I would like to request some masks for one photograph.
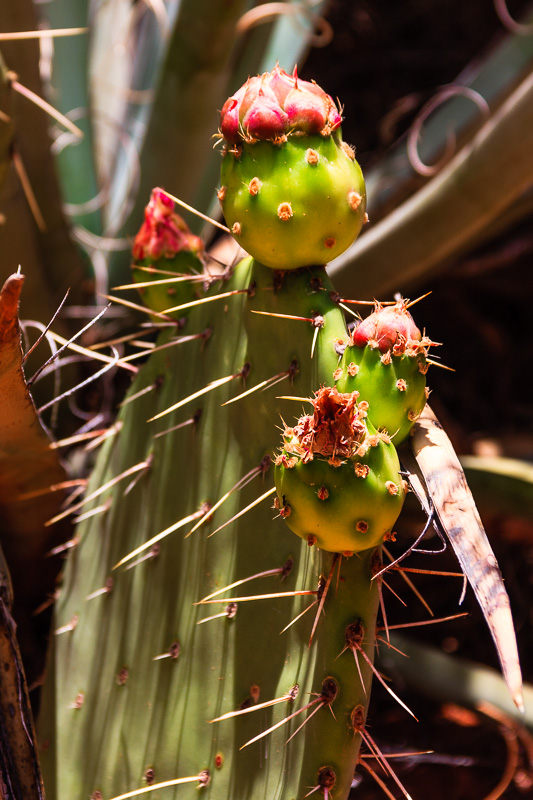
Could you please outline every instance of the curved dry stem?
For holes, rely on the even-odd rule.
[[[511,15],[507,7],[506,0],[494,0],[494,8],[501,22],[508,31],[514,34],[524,36],[530,36],[533,32],[533,24],[526,24],[517,22]]]
[[[409,160],[414,170],[422,176],[431,177],[439,172],[448,162],[454,153],[456,142],[455,134],[450,130],[448,134],[444,153],[437,163],[433,165],[426,165],[420,157],[418,150],[418,143],[424,123],[427,119],[437,108],[448,100],[459,95],[472,100],[479,108],[484,122],[490,117],[490,109],[488,103],[478,92],[470,88],[451,84],[442,88],[436,95],[429,100],[418,115],[410,129],[407,140],[407,151]]]
[[[284,2],[270,2],[249,10],[242,16],[237,25],[237,32],[242,34],[251,28],[282,15],[303,16],[319,31],[309,36],[309,43],[315,47],[324,47],[332,41],[333,35],[333,28],[325,18],[313,12],[306,4],[288,4]]]

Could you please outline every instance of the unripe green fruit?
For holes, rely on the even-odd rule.
[[[397,453],[388,436],[378,433],[367,418],[367,403],[357,403],[357,393],[341,394],[334,388],[324,387],[314,394],[312,415],[303,415],[294,427],[285,429],[283,448],[275,463],[276,506],[292,531],[301,537],[327,551],[348,553],[359,552],[379,545],[391,530],[402,508],[405,493]]]
[[[291,135],[279,143],[269,141],[243,142],[226,150],[222,165],[219,197],[226,221],[239,244],[256,259],[270,267],[283,270],[315,265],[324,265],[345,251],[357,237],[365,221],[366,196],[363,176],[350,148],[342,142],[339,131],[331,135]]]
[[[320,457],[306,463],[299,459],[289,468],[292,456],[288,452],[275,468],[275,481],[280,511],[290,529],[299,536],[322,549],[333,552],[359,552],[381,544],[398,518],[404,499],[404,491],[397,454],[393,445],[376,436],[376,444],[369,448],[365,456],[352,458],[336,466]]]
[[[355,346],[346,347],[339,368],[335,373],[335,383],[340,392],[359,391],[359,400],[369,402],[368,417],[377,429],[388,431],[396,446],[407,437],[414,423],[426,404],[426,374],[428,365],[423,351],[416,354],[391,355],[390,350],[383,353],[377,348],[373,348],[368,345],[363,348]]]

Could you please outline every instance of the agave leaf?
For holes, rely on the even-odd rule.
[[[449,260],[466,251],[472,244],[490,236],[492,227],[499,217],[529,189],[533,180],[533,74],[529,74],[474,137],[437,176],[364,235],[342,256],[332,263],[331,272],[342,294],[357,291],[358,295],[378,296],[397,291],[401,285],[402,291],[428,275],[442,269]]]
[[[487,511],[497,513],[504,513],[533,520],[533,464],[517,459],[498,457],[462,456],[461,461],[470,486],[479,506]]]
[[[12,124],[10,114],[10,82],[8,78],[8,72],[4,61],[0,52],[0,190],[1,188],[10,163],[10,149],[12,138]]]
[[[380,662],[383,669],[390,674],[399,676],[417,691],[425,695],[444,702],[453,702],[473,709],[483,701],[487,701],[518,722],[524,723],[529,727],[533,726],[533,686],[526,683],[523,688],[525,715],[519,711],[509,696],[508,689],[504,680],[497,671],[444,653],[432,646],[414,641],[408,637],[391,632],[391,643],[393,647],[380,651]]]
[[[20,265],[30,279],[23,301],[25,319],[48,319],[65,293],[68,286],[72,286],[71,301],[80,294],[81,268],[75,248],[69,237],[63,215],[53,160],[50,151],[49,120],[44,111],[26,98],[12,91],[11,114],[13,125],[13,149],[21,160],[44,223],[40,229],[31,211],[18,174],[12,166],[8,173],[0,210],[6,221],[0,227],[0,250],[2,257],[0,276],[4,279]],[[1,49],[7,68],[17,74],[20,83],[42,97],[44,93],[39,76],[39,43],[35,40],[1,42]],[[29,0],[22,0],[17,3],[0,3],[0,30],[9,32],[35,30],[38,26],[33,3]]]
[[[411,440],[414,457],[405,450],[402,454],[402,459],[410,472],[417,476],[419,488],[429,496],[422,499],[428,509],[433,508],[443,529],[450,541],[463,571],[470,582],[485,618],[496,646],[503,674],[514,702],[519,709],[523,709],[522,680],[515,634],[508,595],[495,557],[485,532],[459,460],[448,437],[431,409],[427,405],[413,427]]]
[[[501,105],[514,89],[531,71],[533,64],[533,36],[524,36],[514,32],[506,35],[491,49],[486,57],[477,57],[463,69],[449,89],[465,87],[478,93],[488,104],[493,111]],[[390,150],[383,159],[368,172],[366,180],[368,196],[368,213],[374,223],[423,185],[427,180],[416,172],[408,156],[406,136],[401,138]],[[446,150],[449,136],[453,130],[456,150],[467,142],[478,128],[482,120],[479,109],[473,101],[457,94],[437,106],[424,123],[418,146],[420,156],[424,164],[434,165]],[[533,19],[530,13],[526,19]]]
[[[44,800],[44,790],[36,747],[35,735],[23,667],[17,640],[15,634],[16,627],[11,615],[12,595],[10,576],[0,548],[0,657],[2,665],[2,680],[0,684],[0,778],[2,789],[2,797],[18,800]]]
[[[14,274],[7,280],[0,295],[0,414],[1,426],[0,471],[0,505],[2,522],[0,534],[5,554],[9,564],[17,594],[23,601],[29,616],[46,593],[51,590],[56,569],[52,563],[44,568],[42,560],[48,549],[57,542],[58,531],[45,526],[45,522],[57,512],[64,497],[62,492],[47,492],[49,486],[62,483],[66,476],[56,450],[50,449],[50,440],[41,425],[25,382],[21,364],[22,355],[18,317],[18,302],[24,279],[22,274]]]

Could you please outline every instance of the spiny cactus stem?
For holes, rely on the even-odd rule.
[[[234,618],[237,612],[238,607],[237,603],[232,603],[230,602],[223,611],[218,614],[213,615],[202,619],[197,621],[197,625],[203,624],[212,620],[221,618],[232,619]]]
[[[411,796],[400,781],[387,759],[375,741],[365,728],[364,715],[363,707],[355,708],[352,717],[353,729],[360,734],[362,739],[381,765],[384,770],[394,781],[400,789],[406,800],[413,800]],[[375,778],[380,786],[386,793],[388,797],[393,797],[383,782],[377,780],[377,776],[365,762],[360,761],[363,765]]]
[[[209,538],[214,535],[227,526],[251,510],[270,496],[276,492],[275,486],[268,490],[249,504],[244,508],[242,509],[229,520],[215,530],[206,537]]]
[[[194,334],[178,337],[170,341],[158,346],[143,350],[119,359],[117,364],[122,364],[130,362],[146,356],[158,351],[170,348],[182,344],[199,339],[207,340],[211,334],[211,329],[207,329],[199,334]]]
[[[200,407],[192,417],[172,427],[159,432],[153,435],[153,439],[157,439],[161,437],[169,434],[175,431],[190,425],[197,425],[201,417],[202,411]]]
[[[299,686],[296,684],[285,694],[283,696],[258,704],[227,713],[221,716],[209,721],[210,724],[233,718],[237,716],[254,712],[262,709],[267,708],[279,703],[286,702],[292,703],[298,695],[299,691]]]
[[[288,377],[292,379],[298,371],[298,363],[296,359],[293,359],[290,364],[288,370],[279,373],[263,381],[237,396],[232,398],[221,405],[225,406],[237,401],[253,393],[254,391],[263,390],[271,387],[282,381],[284,378]]]
[[[285,632],[293,625],[299,620],[318,603],[322,594],[324,585],[324,580],[322,579],[320,580],[318,589],[316,592],[316,599],[285,626],[280,633],[281,634]]]
[[[347,627],[346,633],[346,645],[343,652],[348,649],[352,650],[359,674],[363,690],[366,692],[363,679],[360,671],[360,667],[357,654],[360,654],[372,671],[375,676],[394,699],[417,721],[419,720],[408,707],[395,693],[384,680],[363,649],[362,644],[364,630],[359,621]],[[359,638],[355,638],[349,631],[355,624],[360,630]]]
[[[324,323],[324,319],[320,316],[316,315],[312,317],[306,317],[302,316],[278,313],[255,310],[252,309],[252,313],[267,316],[279,318],[290,319],[295,320],[306,321],[310,323],[315,327],[322,327]]]
[[[77,524],[91,517],[99,514],[106,513],[111,507],[112,503],[112,499],[108,498],[102,505],[95,507],[88,511],[74,518],[74,523]],[[127,495],[127,490],[123,493]]]
[[[442,622],[446,622],[461,618],[469,615],[469,612],[462,612],[460,613],[439,618],[433,618],[426,620],[392,625],[388,626],[389,630],[402,629],[407,628],[418,627],[442,623]],[[378,625],[377,630],[380,631],[384,630],[384,627]]]
[[[247,293],[245,294],[250,294],[250,288],[246,289],[242,289],[229,291],[206,297],[166,309],[161,313],[166,314],[175,313],[175,312],[191,308],[204,304],[228,298],[237,295]]]
[[[176,325],[176,321],[162,312],[156,311],[139,304],[117,297],[105,294],[101,294],[100,296],[120,305],[139,311],[152,317],[156,317],[166,322]]]
[[[94,499],[113,487],[126,478],[131,476],[138,472],[144,471],[150,468],[152,461],[149,457],[147,459],[127,469],[91,493],[77,504],[68,508],[45,523],[47,526],[51,525],[60,520],[75,512]]]
[[[193,605],[217,604],[233,602],[242,602],[267,599],[291,597],[311,595],[317,595],[317,590],[295,590],[293,591],[268,593],[255,595],[213,599],[199,601]]]
[[[293,733],[286,742],[286,745],[296,735],[311,718],[315,713],[325,706],[329,706],[335,698],[338,690],[337,682],[332,678],[327,678],[323,683],[321,692],[318,697],[264,731],[260,734],[242,745],[241,750],[253,743],[263,738],[289,721],[313,706],[317,706],[299,727]]]
[[[209,504],[203,504],[201,508],[183,518],[159,533],[124,557],[111,568],[114,570],[118,568],[163,539],[170,534],[190,523],[206,515],[211,510]]]
[[[203,770],[199,775],[188,777],[175,779],[144,787],[140,789],[125,793],[110,799],[113,800],[127,800],[134,797],[164,788],[192,782],[198,782],[199,784],[198,789],[208,785],[210,781],[210,775],[209,770]]]
[[[281,567],[276,568],[258,573],[239,580],[217,590],[204,598],[200,602],[208,600],[222,593],[255,579],[263,577],[268,577],[276,575],[281,575],[282,580],[290,574],[293,564],[293,559],[289,558],[287,562]]]
[[[218,379],[210,383],[206,386],[175,404],[160,412],[146,421],[152,422],[164,416],[169,414],[197,398],[204,395],[209,392],[214,390],[235,379],[243,376],[244,367],[236,373]]]
[[[260,474],[264,475],[270,466],[270,458],[269,456],[262,459],[261,463],[248,472],[213,505],[209,508],[209,519],[217,509],[236,491],[244,487],[258,475]],[[188,533],[187,537],[196,531],[205,520],[201,518]]]
[[[336,566],[339,565],[339,573],[340,571],[340,554],[336,553],[333,557],[330,571],[326,580],[320,592],[319,603],[309,640],[308,647],[311,646],[316,629],[325,604],[326,599],[333,575]]]
[[[457,572],[434,570],[425,569],[419,568],[394,566],[390,565],[391,569],[403,573],[408,573],[423,574],[435,576],[455,577],[459,577],[464,580],[465,575],[461,572]]]
[[[151,392],[161,387],[162,381],[162,376],[158,376],[155,381],[137,392],[129,395],[117,406],[120,408],[124,407],[138,399],[143,397]]]
[[[151,272],[156,272],[173,276],[164,279],[126,284],[120,285],[112,288],[113,291],[138,289],[185,282],[194,282],[209,283],[214,280],[203,274],[181,274],[177,276],[169,271],[157,270],[152,267],[145,267],[136,265],[136,269]]]

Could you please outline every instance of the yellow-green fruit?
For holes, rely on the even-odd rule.
[[[366,196],[363,176],[352,150],[341,140],[340,130],[328,136],[316,135],[287,136],[279,144],[268,141],[243,142],[226,150],[222,164],[219,197],[226,222],[239,244],[256,259],[270,267],[284,270],[328,263],[347,249],[357,237],[365,221]]]
[[[381,544],[387,533],[391,532],[403,505],[404,491],[402,480],[399,474],[400,467],[394,446],[378,440],[375,446],[370,448],[365,457],[351,459],[338,466],[333,466],[325,460],[317,458],[307,463],[300,460],[291,468],[279,463],[275,469],[276,486],[280,510],[287,524],[294,533],[323,549],[334,552],[358,552]]]
[[[284,445],[275,465],[276,505],[291,530],[309,543],[331,552],[359,552],[380,544],[391,531],[402,508],[405,493],[396,449],[387,436],[377,432],[366,416],[368,403],[357,404],[357,392],[341,394],[334,388],[325,387],[317,392],[313,401],[314,414],[301,417],[293,428],[286,428],[283,435]]]

